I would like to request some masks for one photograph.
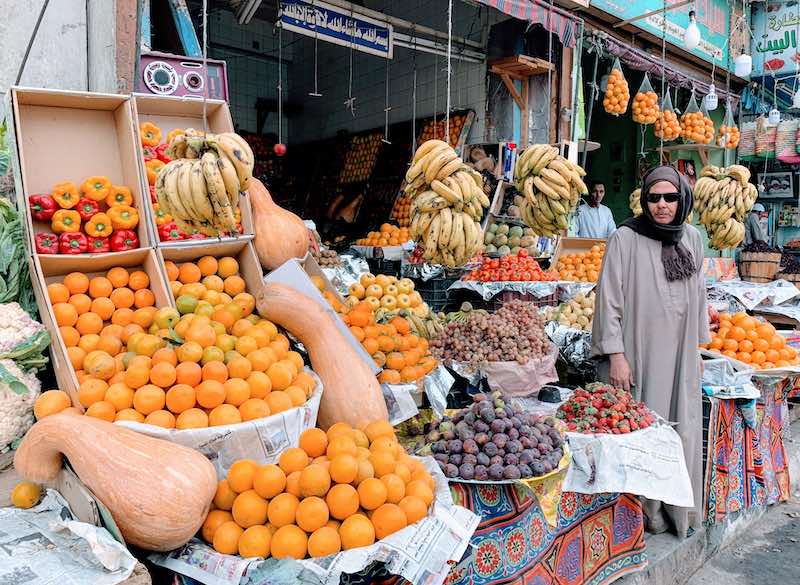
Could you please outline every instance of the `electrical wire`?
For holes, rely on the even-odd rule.
[[[202,25],[202,41],[203,45],[202,50],[202,62],[204,78],[203,89],[203,108],[202,112],[204,137],[208,132],[207,106],[208,92],[208,77],[207,54],[207,34],[208,0],[203,0]]]
[[[451,97],[451,78],[452,70],[451,66],[452,44],[452,22],[453,0],[448,0],[448,31],[447,54],[447,77],[446,84],[447,90],[445,120],[445,141],[449,143],[450,132],[449,123],[450,119]]]

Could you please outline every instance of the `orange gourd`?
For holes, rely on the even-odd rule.
[[[217,489],[217,478],[213,465],[199,452],[183,446],[147,436],[96,418],[60,413],[39,420],[26,434],[14,457],[14,466],[21,477],[34,482],[46,482],[55,479],[62,466],[62,455],[67,458],[78,476],[111,513],[126,542],[147,550],[170,551],[186,543],[201,528]]]
[[[373,421],[389,419],[381,389],[374,374],[356,351],[346,340],[336,324],[332,315],[311,298],[286,285],[271,283],[264,286],[258,296],[257,307],[261,316],[283,327],[301,341],[308,351],[312,368],[322,380],[324,390],[321,401],[317,422],[323,430],[338,422],[345,422],[356,428]]]
[[[254,231],[255,235],[254,244],[262,267],[271,271],[278,267],[288,260],[294,258],[304,258],[307,252],[309,240],[307,228],[301,219],[293,213],[275,204],[269,192],[262,182],[254,178],[250,182],[248,191],[253,212]]]

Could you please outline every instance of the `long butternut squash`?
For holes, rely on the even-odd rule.
[[[337,422],[345,422],[357,427],[376,420],[388,420],[388,413],[381,389],[374,374],[337,327],[332,314],[311,298],[286,285],[271,283],[263,287],[257,298],[257,305],[260,315],[282,326],[300,340],[308,351],[312,368],[322,380],[323,391],[318,418],[318,426],[325,429]]]
[[[203,455],[192,449],[150,437],[96,418],[60,413],[38,420],[26,434],[14,457],[15,468],[23,478],[37,482],[54,480],[62,465],[62,455],[67,457],[78,476],[111,513],[126,542],[147,550],[168,551],[183,545],[196,533],[205,519],[216,490],[217,481],[214,467]]]
[[[308,231],[304,223],[297,215],[275,204],[269,192],[260,180],[252,178],[248,191],[253,213],[254,231],[255,235],[254,244],[262,267],[271,271],[278,267],[288,260],[294,258],[304,258],[307,252],[309,243]]]

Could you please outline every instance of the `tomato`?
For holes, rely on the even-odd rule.
[[[523,248],[519,250],[517,254],[520,258],[527,258],[529,255],[529,253],[527,249]]]

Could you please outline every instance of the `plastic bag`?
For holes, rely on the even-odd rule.
[[[755,156],[764,159],[772,159],[775,155],[775,145],[777,133],[777,126],[769,124],[766,117],[762,116],[756,120],[755,141]]]
[[[755,146],[756,122],[747,122],[742,125],[741,129],[740,140],[738,146],[738,154],[740,159],[751,160],[755,157]]]
[[[661,105],[661,110],[658,117],[655,122],[654,129],[655,136],[666,141],[671,141],[677,139],[681,134],[681,127],[673,107],[669,91],[667,91]]]
[[[797,132],[800,125],[800,120],[794,119],[781,120],[777,127],[776,136],[776,158],[781,161],[790,164],[795,164],[800,162],[800,157],[797,152],[796,148],[797,144]]]
[[[657,121],[659,113],[658,97],[651,85],[647,74],[645,73],[644,78],[634,98],[632,105],[632,115],[634,122],[646,125],[652,124]]]
[[[687,107],[681,118],[681,134],[684,140],[688,142],[694,142],[702,144],[709,144],[713,138],[713,124],[708,116],[699,108],[697,101],[695,91],[693,90]],[[707,134],[710,128],[711,134]]]
[[[729,149],[735,149],[739,144],[741,136],[739,130],[736,126],[730,102],[729,100],[726,105],[726,112],[725,117],[717,132],[717,145]]]
[[[603,101],[604,108],[607,113],[617,116],[626,113],[630,96],[628,83],[625,78],[618,58],[616,58],[609,75],[607,87]]]

